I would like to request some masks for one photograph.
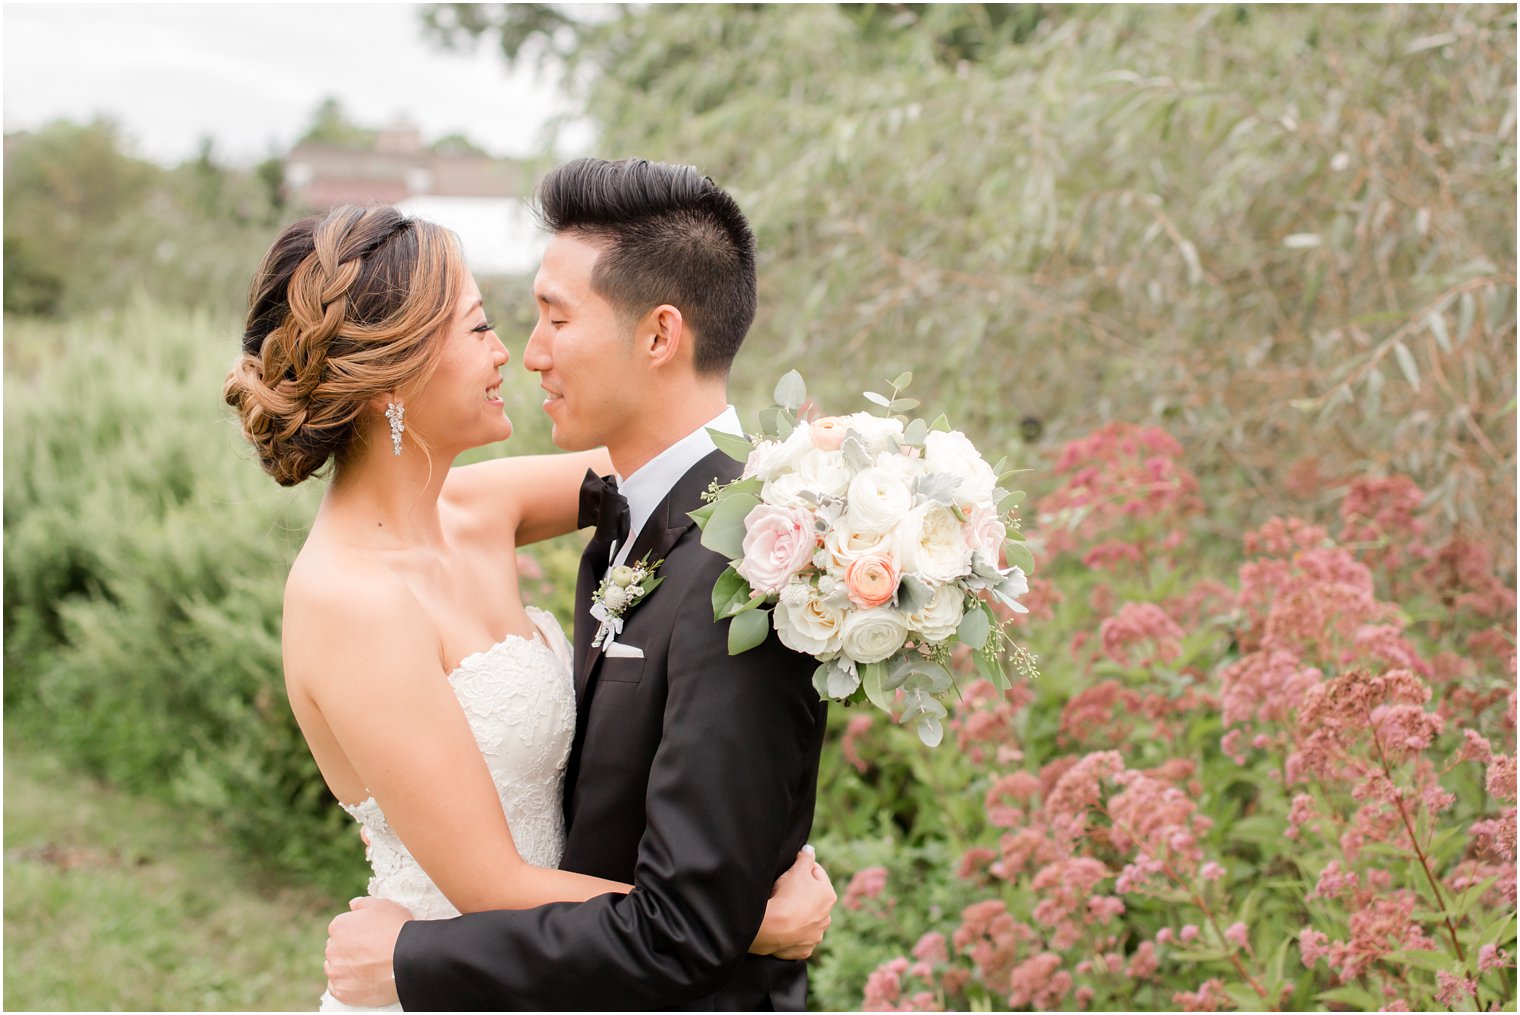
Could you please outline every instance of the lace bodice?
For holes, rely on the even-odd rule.
[[[526,862],[541,867],[557,867],[563,846],[562,782],[572,740],[576,713],[571,673],[571,649],[555,618],[545,611],[529,607],[528,613],[539,633],[531,639],[512,635],[488,649],[465,658],[448,678],[488,765],[517,849]],[[373,797],[359,804],[343,807],[370,831],[372,871],[368,894],[396,901],[421,919],[448,918],[459,914],[403,846]]]

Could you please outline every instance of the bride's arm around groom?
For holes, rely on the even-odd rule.
[[[396,991],[407,1009],[641,1009],[695,1007],[746,1010],[800,1010],[805,1006],[806,966],[749,952],[775,879],[790,867],[810,833],[825,712],[811,682],[814,660],[786,649],[775,636],[740,656],[728,655],[728,622],[714,623],[710,593],[728,561],[701,545],[701,533],[689,517],[712,482],[736,479],[740,467],[714,448],[705,428],[736,424],[725,393],[728,368],[755,314],[754,238],[733,199],[689,167],[582,159],[553,171],[539,188],[540,211],[553,233],[534,287],[541,317],[524,353],[523,364],[540,375],[556,444],[567,451],[606,445],[633,510],[628,549],[611,562],[658,564],[659,585],[626,611],[614,654],[592,643],[591,597],[608,565],[606,544],[584,560],[577,592],[575,669],[577,728],[566,780],[564,869],[633,885],[633,891],[526,910],[472,913],[447,921],[408,921],[379,905],[337,918],[330,952],[341,951],[334,990],[357,969],[393,958]]]

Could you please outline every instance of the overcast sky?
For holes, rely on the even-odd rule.
[[[423,41],[417,4],[4,4],[4,131],[34,128],[58,116],[80,120],[106,113],[122,123],[138,154],[171,164],[195,153],[200,137],[212,136],[221,159],[247,163],[287,149],[305,127],[320,99],[335,95],[354,120],[378,127],[403,116],[421,127],[425,142],[457,131],[497,155],[527,155],[542,150],[544,124],[564,106],[552,83],[524,70],[509,73],[489,40],[472,53],[449,53]],[[560,150],[589,143],[583,128],[567,137]]]

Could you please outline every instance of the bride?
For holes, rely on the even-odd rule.
[[[515,563],[518,547],[576,530],[580,476],[612,471],[605,451],[505,458],[466,467],[450,467],[461,452],[511,436],[499,391],[508,354],[488,318],[452,233],[387,207],[345,207],[293,224],[274,242],[253,280],[242,355],[223,388],[263,466],[281,485],[295,485],[332,462],[332,480],[285,586],[282,654],[290,705],[328,787],[365,830],[374,875],[369,891],[428,919],[629,892],[629,885],[556,869],[564,836],[560,792],[576,719],[569,644],[552,616],[522,602]],[[779,881],[751,952],[802,959],[819,941],[835,896],[823,871],[806,852]],[[323,1009],[344,1007],[326,993]]]

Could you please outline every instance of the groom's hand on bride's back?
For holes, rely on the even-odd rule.
[[[337,916],[329,923],[324,969],[332,996],[350,1006],[376,1007],[397,1003],[398,999],[392,962],[395,945],[402,926],[414,917],[408,910],[388,900],[363,897],[350,901],[351,911]]]
[[[749,952],[790,960],[808,959],[821,940],[831,921],[831,912],[837,897],[827,873],[817,862],[812,847],[804,847],[793,864],[776,882],[759,932]]]

